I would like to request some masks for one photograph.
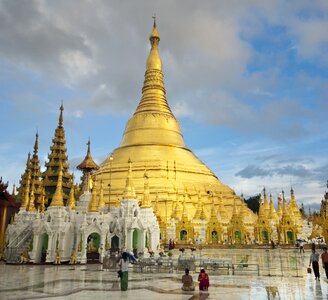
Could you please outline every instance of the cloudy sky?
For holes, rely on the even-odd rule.
[[[168,102],[180,121],[186,143],[217,175],[224,182],[236,190],[249,196],[259,193],[264,186],[275,198],[283,188],[288,195],[292,184],[299,202],[317,208],[324,193],[328,172],[328,0],[307,1],[303,0],[285,1],[270,0],[228,1],[107,1],[85,0],[30,1],[0,0],[0,95],[1,113],[0,174],[5,181],[17,184],[24,169],[28,152],[33,150],[36,127],[39,131],[40,141],[39,155],[43,167],[58,120],[58,109],[62,99],[65,107],[64,118],[69,157],[72,169],[85,155],[87,139],[91,137],[93,157],[100,163],[120,142],[126,122],[135,110],[140,99],[146,60],[149,50],[148,38],[152,28],[152,15],[156,12],[158,28],[161,36],[160,51],[163,62]]]

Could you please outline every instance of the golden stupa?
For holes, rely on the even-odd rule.
[[[138,199],[142,202],[144,195],[149,193],[149,197],[157,215],[161,221],[168,222],[172,215],[176,212],[175,207],[185,205],[189,220],[192,219],[196,211],[197,205],[200,201],[203,203],[205,215],[208,220],[211,215],[212,200],[217,210],[222,202],[231,217],[234,201],[237,197],[232,189],[221,183],[214,173],[186,147],[180,127],[167,102],[162,69],[162,63],[158,48],[160,36],[156,27],[156,19],[154,19],[153,31],[150,36],[151,49],[146,64],[146,69],[141,100],[134,114],[127,123],[121,144],[101,165],[94,175],[98,188],[102,180],[104,185],[104,198],[107,205],[112,206],[118,206],[118,200],[122,198],[129,167],[129,161],[132,161],[132,171],[133,183]],[[145,180],[147,180],[148,187],[145,194]],[[236,201],[238,206],[242,205],[240,201]],[[180,218],[183,216],[174,216]]]

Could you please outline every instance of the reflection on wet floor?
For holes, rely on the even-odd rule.
[[[204,250],[196,255],[196,259],[203,257],[230,258],[233,263],[242,265],[239,273],[220,274],[209,271],[210,281],[210,287],[208,293],[200,293],[197,287],[195,292],[181,292],[181,279],[182,273],[143,273],[129,272],[129,290],[121,293],[116,271],[102,270],[101,265],[78,265],[73,267],[68,265],[53,266],[49,265],[10,265],[0,264],[0,299],[77,299],[81,300],[90,298],[95,300],[110,299],[194,299],[328,299],[328,285],[321,266],[321,282],[315,281],[313,274],[307,274],[306,269],[309,262],[309,252],[302,256],[295,250],[235,249],[224,249],[216,250]],[[257,264],[259,269],[259,275],[246,271],[253,264]],[[198,270],[191,273],[197,286]],[[175,256],[180,255],[177,250]]]

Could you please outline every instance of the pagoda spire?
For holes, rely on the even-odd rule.
[[[241,194],[241,207],[239,213],[240,216],[243,221],[244,218],[247,214],[247,208],[245,202],[244,196],[245,195]]]
[[[154,17],[154,21],[153,28],[152,32],[149,38],[151,46],[150,52],[146,64],[146,70],[144,84],[142,90],[142,97],[138,107],[135,114],[144,113],[156,113],[166,114],[170,116],[170,117],[174,117],[168,104],[166,98],[166,94],[162,70],[162,63],[158,49],[160,38],[156,23],[156,17]]]
[[[45,210],[45,197],[46,195],[44,187],[42,185],[41,192],[41,198],[40,207],[39,205],[40,212],[44,212]]]
[[[270,219],[276,220],[279,219],[279,218],[276,211],[273,203],[272,195],[270,192],[270,215],[269,213]]]
[[[48,155],[48,162],[45,163],[46,169],[42,175],[43,179],[43,185],[45,189],[48,201],[50,202],[45,205],[49,205],[56,190],[57,184],[58,179],[59,181],[59,166],[61,163],[62,169],[62,183],[63,200],[65,204],[68,200],[71,186],[70,182],[71,180],[71,176],[69,173],[69,168],[67,152],[66,145],[65,132],[63,124],[63,114],[64,108],[62,103],[60,107],[59,123],[55,131],[54,137],[52,141],[53,143],[50,148],[51,152]]]
[[[40,204],[41,200],[41,186],[42,188],[41,174],[40,161],[38,155],[38,150],[39,146],[38,145],[38,141],[39,135],[37,129],[35,138],[34,149],[31,161],[31,180],[34,186],[33,189],[31,186],[33,193],[34,198],[35,196],[35,203],[37,206],[37,208]]]
[[[23,192],[24,194],[24,201],[22,203],[21,208],[25,208],[25,210],[27,210],[29,202],[30,185],[31,173],[32,172],[28,169],[26,173],[26,184]]]
[[[264,201],[263,206],[264,212],[267,216],[268,215],[270,208],[269,203],[268,201],[265,187],[264,186],[263,193]]]
[[[71,209],[75,209],[76,205],[75,197],[75,193],[74,178],[74,173],[72,174],[71,187],[70,193],[69,195],[69,199],[67,203],[67,206],[71,208]]]
[[[25,195],[27,182],[28,172],[30,170],[31,166],[31,155],[29,151],[26,163],[26,167],[24,172],[21,176],[20,183],[19,181],[20,185],[18,188],[18,197],[22,202],[22,206],[25,200]],[[25,204],[28,205],[28,204],[29,203]]]
[[[29,211],[33,211],[37,210],[35,208],[34,200],[35,201],[34,191],[35,187],[34,181],[32,178],[32,184],[30,196],[28,209]]]
[[[54,207],[52,206],[60,207],[64,206],[63,197],[63,186],[62,181],[63,175],[62,166],[60,163],[59,168],[59,174],[56,189],[54,194],[53,195],[52,201],[50,206]]]
[[[59,123],[58,122],[59,127],[63,127],[63,114],[64,108],[63,103],[62,101],[60,108]]]
[[[127,176],[125,189],[123,194],[123,198],[126,199],[135,199],[136,197],[135,188],[134,190],[132,175],[132,162],[130,158],[128,162],[129,164],[128,176]]]
[[[77,169],[81,170],[83,173],[83,174],[81,178],[81,186],[84,187],[84,190],[87,190],[87,182],[89,174],[91,174],[94,170],[98,170],[100,168],[99,167],[94,161],[91,155],[90,147],[91,143],[90,142],[90,137],[87,144],[87,153],[84,159],[77,167]]]

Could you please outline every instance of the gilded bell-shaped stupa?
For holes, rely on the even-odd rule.
[[[222,195],[223,202],[229,214],[232,213],[234,194],[233,190],[221,183],[214,173],[186,147],[180,127],[167,102],[162,69],[162,63],[159,53],[160,36],[156,26],[156,20],[154,20],[153,30],[150,36],[151,49],[146,64],[146,70],[141,99],[135,112],[127,123],[120,146],[101,164],[99,170],[94,174],[94,179],[99,182],[103,179],[105,188],[104,193],[105,203],[111,207],[115,205],[117,195],[122,196],[125,188],[125,182],[129,167],[129,161],[133,162],[133,171],[134,185],[137,198],[141,201],[144,196],[144,175],[146,169],[150,201],[154,204],[157,194],[158,200],[156,215],[165,219],[172,214],[174,207],[174,199],[178,196],[178,200],[182,197],[186,198],[185,208],[188,213],[189,219],[193,217],[196,211],[197,203],[201,200],[209,218],[212,204],[208,196],[208,190],[213,192],[215,204],[219,204],[217,195]]]

